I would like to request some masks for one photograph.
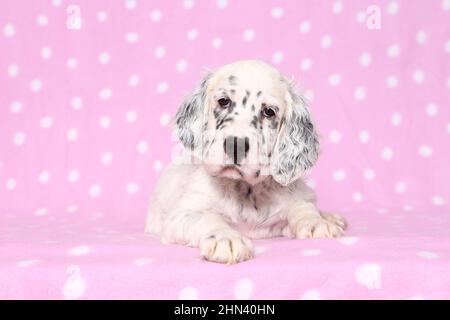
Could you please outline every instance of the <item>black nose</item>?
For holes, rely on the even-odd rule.
[[[249,150],[249,138],[247,137],[243,138],[239,138],[235,136],[229,136],[225,138],[224,143],[224,150],[228,158],[232,159],[234,164],[240,164],[242,159],[245,158]]]

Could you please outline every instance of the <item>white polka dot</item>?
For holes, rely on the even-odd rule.
[[[388,5],[387,10],[388,14],[393,15],[397,14],[399,9],[399,5],[398,4],[396,1],[391,1]]]
[[[160,93],[165,93],[168,89],[169,86],[167,82],[161,82],[157,84],[157,92]]]
[[[398,80],[396,76],[395,75],[391,75],[387,77],[386,82],[389,88],[396,88],[398,85]]]
[[[170,122],[170,115],[167,113],[163,113],[160,117],[160,124],[163,126],[167,126]]]
[[[136,148],[137,148],[137,151],[141,154],[143,154],[147,152],[148,150],[148,142],[143,140],[144,141],[139,141]]]
[[[137,33],[133,32],[130,32],[125,35],[125,41],[129,43],[137,43],[139,40],[139,35]]]
[[[423,44],[425,42],[427,35],[424,30],[419,30],[416,34],[416,38],[415,38],[417,43],[419,44]]]
[[[341,134],[340,132],[336,130],[332,130],[329,135],[329,138],[332,143],[337,143],[341,141]]]
[[[112,94],[112,90],[109,88],[106,88],[102,89],[99,93],[99,98],[102,100],[107,100],[111,98]]]
[[[47,184],[49,182],[50,178],[50,174],[47,170],[43,170],[45,171],[40,172],[38,177],[38,181],[42,184]]]
[[[135,9],[137,4],[136,0],[126,0],[125,3],[125,5],[126,9],[131,10]]]
[[[15,26],[9,23],[3,27],[3,34],[4,36],[9,38],[14,36],[16,31],[15,28]]]
[[[432,199],[432,204],[436,206],[443,206],[445,203],[445,201],[443,197],[439,196],[434,196]]]
[[[444,48],[445,46],[445,51],[448,53],[450,53],[450,40],[447,40],[445,43]]]
[[[370,135],[368,131],[364,130],[362,131],[361,131],[359,135],[359,139],[361,143],[367,143],[370,137]]]
[[[243,39],[246,41],[252,41],[255,37],[255,31],[252,29],[245,29],[243,35]]]
[[[356,269],[355,273],[355,277],[358,283],[366,287],[371,290],[376,289],[380,289],[381,285],[381,269],[379,265],[375,264],[363,264]]]
[[[76,96],[71,99],[71,102],[70,102],[73,109],[78,110],[82,108],[83,106],[83,101],[81,97],[80,96]]]
[[[155,171],[160,172],[163,167],[163,162],[159,160],[157,160],[155,161],[153,166]]]
[[[106,165],[110,164],[112,162],[113,156],[111,152],[107,152],[103,154],[101,158],[101,162]]]
[[[47,26],[48,24],[48,20],[47,16],[46,16],[42,14],[41,14],[39,15],[38,15],[36,19],[36,23],[40,26]]]
[[[413,75],[413,79],[415,83],[420,84],[424,82],[424,77],[425,79],[424,72],[421,70],[417,70],[415,71],[414,71]]]
[[[98,12],[97,13],[97,20],[100,22],[105,22],[107,20],[108,16],[108,14],[104,11],[100,11]]]
[[[222,46],[223,42],[221,38],[215,37],[214,39],[213,37],[212,44],[213,48],[218,49]]]
[[[78,211],[78,209],[79,209],[77,205],[70,205],[66,208],[66,212],[70,213],[74,213]]]
[[[304,71],[309,70],[312,66],[312,60],[308,58],[306,58],[301,61],[300,68]]]
[[[183,72],[187,69],[188,65],[187,61],[184,59],[182,59],[178,61],[176,65],[176,68],[178,72]]]
[[[330,75],[328,79],[329,84],[332,86],[336,86],[340,84],[341,82],[341,75],[337,73]]]
[[[30,86],[31,91],[35,92],[39,92],[42,88],[42,82],[41,80],[36,78],[31,81]]]
[[[280,51],[276,51],[273,55],[272,60],[274,64],[278,64],[282,62],[283,58],[283,53]]]
[[[79,180],[80,174],[78,170],[71,170],[68,174],[68,181],[72,183],[77,182]]]
[[[133,264],[139,267],[140,267],[151,264],[153,261],[153,259],[149,258],[138,258],[133,261]]]
[[[340,14],[342,12],[343,8],[343,3],[340,1],[335,1],[333,4],[332,10],[334,14]]]
[[[450,0],[442,0],[442,10],[446,11],[450,11]]]
[[[138,75],[137,74],[133,74],[129,77],[128,82],[128,86],[132,87],[136,87],[140,83],[140,79]]]
[[[78,138],[78,130],[73,128],[72,128],[67,131],[67,139],[70,141],[76,141]]]
[[[135,183],[128,183],[126,186],[126,192],[129,194],[136,194],[139,190],[139,185]]]
[[[366,95],[366,89],[364,87],[360,86],[359,86],[355,89],[354,94],[354,99],[358,101],[361,101],[365,99]]]
[[[98,58],[99,63],[102,64],[107,64],[109,63],[111,59],[110,54],[106,52],[102,52],[102,54],[101,52]]]
[[[430,260],[439,258],[439,254],[435,253],[436,252],[426,251],[420,251],[419,253],[418,251],[418,256],[425,259],[430,259]]]
[[[311,28],[311,23],[308,21],[304,21],[300,24],[299,28],[299,32],[303,34],[305,34],[309,32]]]
[[[307,186],[311,188],[311,189],[315,189],[316,187],[316,183],[312,178],[308,178],[306,181]]]
[[[52,117],[48,116],[44,116],[40,121],[40,126],[45,129],[52,127],[54,121]]]
[[[17,184],[16,180],[11,178],[9,178],[6,183],[6,188],[9,190],[14,190],[16,188]]]
[[[426,106],[426,112],[428,116],[433,117],[438,113],[438,106],[434,103],[428,103]]]
[[[159,46],[154,50],[154,54],[156,58],[160,59],[165,55],[166,51],[164,47],[160,46]]]
[[[132,123],[136,122],[137,120],[138,115],[136,111],[135,110],[131,110],[126,113],[126,118],[127,122]]]
[[[400,51],[400,46],[398,44],[394,44],[394,45],[389,46],[387,50],[387,55],[392,58],[397,57],[399,55]]]
[[[52,2],[53,6],[57,7],[61,6],[62,1],[60,0],[52,0]]]
[[[358,23],[362,24],[363,23],[366,21],[366,12],[364,11],[358,11],[356,15],[356,19]]]
[[[383,160],[391,160],[393,156],[393,150],[389,147],[384,147],[381,151],[381,156]]]
[[[254,250],[255,255],[260,255],[266,252],[267,250],[267,248],[262,246],[256,246]]]
[[[78,63],[76,59],[72,57],[68,59],[66,64],[68,68],[73,70],[74,69],[77,67]]]
[[[7,71],[8,75],[11,77],[16,77],[19,73],[19,69],[18,65],[14,64],[12,64],[8,66]]]
[[[87,254],[92,251],[91,250],[90,247],[86,246],[77,246],[72,248],[68,251],[69,255],[74,256],[82,256]]]
[[[183,4],[184,8],[189,9],[193,8],[195,3],[194,0],[183,0]]]
[[[321,250],[317,249],[304,249],[306,250],[302,250],[301,255],[302,253],[302,256],[308,257],[313,256],[317,256],[321,254]]]
[[[197,39],[198,35],[198,30],[196,29],[190,29],[189,31],[188,29],[187,36],[188,40],[192,41],[196,39]]]
[[[320,295],[319,291],[315,290],[308,290],[302,294],[300,299],[303,300],[320,300]]]
[[[321,44],[322,48],[326,49],[330,47],[332,43],[332,39],[330,35],[324,35],[321,39]]]
[[[366,169],[364,172],[364,176],[365,180],[372,180],[374,179],[376,175],[374,170],[372,169]]]
[[[150,14],[150,19],[154,22],[159,22],[161,20],[162,16],[162,12],[160,10],[156,9],[157,10],[153,10]]]
[[[89,189],[89,194],[92,198],[96,198],[97,197],[101,194],[102,190],[100,185],[94,184]]]
[[[110,118],[106,116],[102,116],[100,119],[100,127],[104,129],[109,128],[111,126],[111,122]]]
[[[341,181],[345,179],[346,177],[346,172],[343,170],[342,169],[334,171],[332,177],[333,175],[333,180],[337,181]]]
[[[391,118],[391,122],[393,126],[400,126],[402,122],[402,117],[400,113],[396,112],[393,114],[392,114]]]
[[[404,205],[402,209],[404,210],[402,211],[412,211],[413,209],[414,208],[410,205]]]
[[[18,132],[14,134],[13,139],[13,143],[17,146],[21,146],[25,143],[26,137],[26,135],[22,132]]]
[[[366,67],[370,65],[372,61],[372,58],[370,54],[371,53],[365,52],[360,56],[359,61],[359,62],[362,66]]]
[[[358,202],[358,203],[362,201],[363,200],[363,196],[361,192],[355,192],[352,194],[352,198],[354,202]]]
[[[395,191],[398,193],[404,193],[406,190],[406,184],[404,182],[400,181],[396,183],[395,187]]]
[[[284,12],[283,8],[279,7],[276,7],[271,10],[271,16],[276,19],[281,18],[283,16]]]
[[[338,238],[338,242],[344,245],[345,245],[349,246],[354,244],[359,241],[359,238],[355,237],[350,237],[344,237]]]
[[[10,111],[13,113],[20,113],[23,109],[23,104],[19,101],[13,101],[10,106]]]
[[[228,5],[228,0],[217,0],[217,5],[219,8],[220,9],[225,9]]]
[[[253,289],[253,284],[249,279],[243,278],[245,279],[241,279],[235,284],[234,289],[234,295],[235,299],[242,300],[250,299]]]
[[[49,47],[43,47],[40,52],[41,57],[46,60],[50,59],[52,55],[52,49]]]
[[[178,298],[180,300],[197,300],[198,298],[198,292],[196,288],[192,287],[186,287],[179,291]]]
[[[34,215],[39,216],[43,216],[48,214],[48,209],[46,208],[41,208],[37,209],[34,213]]]
[[[432,146],[427,145],[423,145],[419,147],[419,154],[423,157],[427,158],[431,156],[433,151],[431,147]]]
[[[309,101],[313,101],[314,99],[314,92],[312,90],[308,89],[309,90],[305,90],[304,94],[305,98]]]
[[[35,265],[39,263],[39,260],[33,259],[29,259],[25,260],[21,260],[16,262],[17,267],[22,268],[31,266]]]

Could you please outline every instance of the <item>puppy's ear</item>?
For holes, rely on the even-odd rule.
[[[284,117],[281,129],[271,157],[271,175],[277,182],[283,185],[287,185],[296,180],[306,171],[312,167],[317,160],[319,153],[319,141],[308,109],[304,98],[297,94],[292,84],[288,83],[288,90],[286,94],[287,111]]]
[[[212,74],[208,73],[203,79],[199,86],[192,91],[185,99],[179,108],[176,115],[176,126],[177,134],[184,147],[192,151],[193,151],[201,145],[202,137],[202,125],[207,92],[208,82]]]

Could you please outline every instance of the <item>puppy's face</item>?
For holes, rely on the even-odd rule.
[[[177,123],[179,136],[182,142],[199,156],[206,170],[213,176],[244,180],[251,184],[256,184],[271,175],[281,184],[287,184],[296,179],[300,172],[310,167],[317,157],[318,147],[317,137],[304,102],[293,90],[291,86],[277,70],[266,64],[256,61],[240,61],[223,67],[207,76],[199,88],[184,102],[177,115]]]

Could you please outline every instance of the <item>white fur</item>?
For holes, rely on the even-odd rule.
[[[314,192],[306,186],[300,177],[316,160],[318,152],[318,143],[315,131],[303,129],[305,123],[313,126],[303,99],[295,93],[290,83],[286,81],[277,70],[261,62],[255,61],[240,61],[221,68],[207,77],[199,88],[185,101],[177,115],[178,132],[193,162],[174,163],[165,170],[154,191],[146,224],[146,231],[160,236],[163,243],[177,243],[200,248],[201,255],[207,260],[224,263],[233,263],[247,260],[253,256],[252,239],[286,236],[296,238],[333,237],[342,235],[345,227],[345,220],[337,215],[327,215],[320,213],[316,206]],[[223,137],[231,134],[251,137],[249,155],[239,167],[230,167],[223,150]],[[230,89],[234,90],[232,97],[239,114],[223,128],[217,130],[212,110],[218,110],[217,101],[225,90],[230,97]],[[267,129],[270,121],[261,116],[261,128],[251,127],[250,122],[255,114],[259,116],[261,105],[277,106],[279,123],[272,121],[272,129]],[[262,161],[272,150],[275,163],[269,164]],[[237,79],[233,85],[229,80],[230,74]],[[263,134],[266,138],[264,146],[260,141]],[[246,94],[248,104],[242,102]],[[289,123],[290,119],[295,119],[296,123]]]

